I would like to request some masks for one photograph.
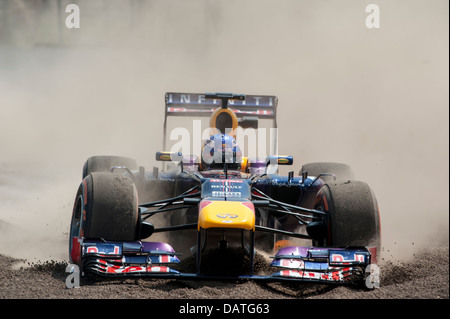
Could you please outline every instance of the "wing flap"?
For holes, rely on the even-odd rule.
[[[193,93],[184,93],[168,92],[165,96],[166,116],[191,116],[208,117],[218,108],[222,107],[222,100],[220,99],[209,98],[209,94]],[[259,118],[274,119],[276,118],[276,111],[278,100],[276,96],[266,95],[245,95],[245,99],[229,99],[227,107],[231,110],[239,117],[250,116],[255,116]]]

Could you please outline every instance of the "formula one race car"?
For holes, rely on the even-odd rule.
[[[167,93],[164,126],[164,148],[166,144],[167,119],[171,116],[209,117],[209,133],[205,139],[200,156],[183,154],[177,151],[156,151],[156,161],[162,161],[163,169],[155,168],[150,172],[137,165],[135,160],[118,156],[95,156],[88,158],[83,167],[83,178],[76,195],[70,227],[70,261],[79,266],[82,274],[91,273],[108,276],[145,276],[158,278],[207,279],[245,279],[271,281],[281,280],[336,283],[342,284],[367,282],[371,265],[376,264],[380,246],[380,226],[378,206],[373,192],[366,183],[354,180],[350,167],[344,164],[324,162],[304,164],[296,176],[293,171],[283,176],[279,173],[280,165],[293,165],[293,156],[269,155],[263,158],[246,157],[236,141],[238,129],[257,129],[260,121],[269,120],[272,129],[276,127],[277,98],[273,96],[242,95],[225,93],[201,94]]]

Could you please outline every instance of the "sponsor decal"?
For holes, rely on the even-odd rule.
[[[229,218],[233,219],[238,217],[238,215],[234,214],[217,214],[216,216],[220,218]]]

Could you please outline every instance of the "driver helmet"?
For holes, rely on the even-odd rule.
[[[215,134],[206,140],[202,152],[201,160],[202,164],[202,168],[206,170],[215,169],[224,169],[224,163],[228,163],[228,169],[236,170],[240,170],[242,158],[242,154],[238,145],[234,138],[232,136],[224,134]]]

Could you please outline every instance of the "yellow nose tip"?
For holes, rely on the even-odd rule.
[[[200,205],[200,209],[198,223],[198,231],[201,228],[205,229],[210,228],[233,228],[249,230],[255,230],[255,216],[253,204],[249,201],[210,201],[204,200]]]

